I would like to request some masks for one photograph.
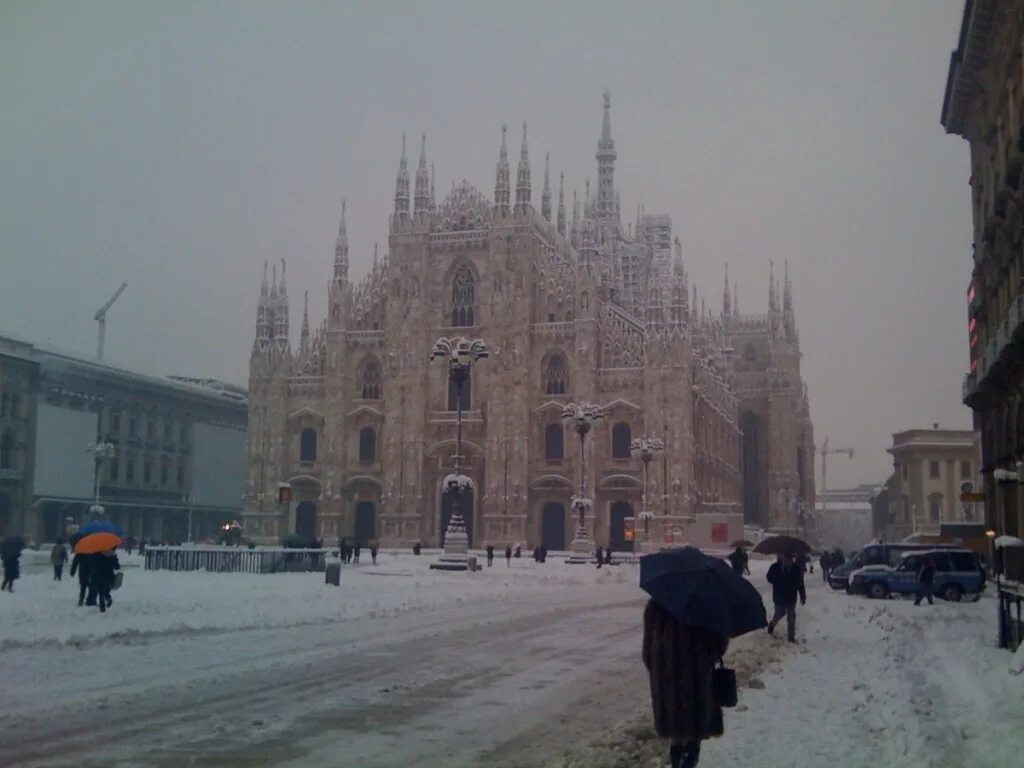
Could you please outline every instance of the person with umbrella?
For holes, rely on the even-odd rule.
[[[20,577],[20,556],[24,546],[24,539],[20,536],[6,536],[0,544],[0,558],[2,562],[4,575],[0,591],[5,590],[13,593],[13,582]]]
[[[792,551],[777,556],[777,561],[768,570],[767,579],[772,585],[774,609],[774,615],[767,627],[768,634],[773,634],[776,624],[785,615],[787,622],[787,634],[789,642],[796,642],[795,634],[796,628],[796,603],[798,595],[802,605],[806,604],[806,594],[802,570],[796,562]]]
[[[735,573],[742,576],[747,566],[747,556],[742,546],[737,545],[735,549],[728,557],[728,559]]]
[[[98,600],[100,612],[104,613],[112,604],[112,599],[110,593],[115,581],[115,572],[121,569],[115,551],[112,549],[101,553],[92,555],[93,563],[92,578],[90,588],[90,601]]]
[[[655,729],[659,736],[670,740],[670,761],[672,768],[692,768],[698,764],[702,740],[724,734],[722,706],[736,703],[723,699],[714,681],[715,667],[727,650],[729,639],[766,626],[766,615],[762,600],[754,587],[722,561],[705,555],[695,548],[684,547],[642,557],[640,585],[651,597],[644,611],[643,661],[648,671]]]
[[[91,583],[94,559],[92,554],[84,554],[76,552],[73,558],[69,572],[70,577],[74,577],[77,572],[79,587],[78,607],[83,606]],[[94,600],[89,604],[96,604]]]

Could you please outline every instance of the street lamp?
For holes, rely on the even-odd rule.
[[[465,382],[469,379],[471,368],[475,362],[489,357],[490,349],[482,339],[469,340],[463,337],[441,337],[435,342],[430,360],[443,359],[448,361],[448,380],[455,388],[457,420],[456,445],[454,459],[454,471],[443,479],[442,494],[451,494],[452,509],[445,532],[444,553],[437,562],[430,565],[431,569],[448,570],[467,570],[469,542],[461,507],[461,497],[464,492],[473,488],[472,478],[462,473],[462,393]]]
[[[93,454],[95,464],[94,471],[94,503],[89,509],[89,514],[94,518],[104,514],[106,509],[99,504],[99,486],[100,470],[104,461],[115,456],[117,451],[117,446],[111,442],[99,440],[89,442],[85,448],[87,453]]]
[[[586,527],[586,515],[593,509],[593,501],[586,496],[585,475],[585,439],[595,421],[604,417],[600,406],[589,403],[569,403],[563,408],[562,419],[572,425],[579,437],[580,445],[580,483],[579,492],[571,498],[571,510],[578,520],[571,545],[572,555],[566,560],[569,564],[589,564],[593,546]]]
[[[661,438],[647,436],[633,439],[630,446],[631,454],[635,457],[639,457],[643,463],[644,473],[644,483],[642,501],[642,508],[639,516],[644,525],[644,536],[645,548],[649,547],[650,539],[649,522],[654,517],[648,503],[648,467],[654,456],[663,452],[665,448],[664,442]]]

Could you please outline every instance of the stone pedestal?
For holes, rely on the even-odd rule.
[[[570,547],[571,554],[567,557],[566,562],[570,564],[593,564],[595,555],[595,546],[588,533],[584,525],[578,523]]]
[[[468,552],[469,548],[468,539],[461,511],[457,511],[452,514],[445,535],[444,553],[435,562],[430,564],[430,569],[450,571],[464,571],[468,569]]]

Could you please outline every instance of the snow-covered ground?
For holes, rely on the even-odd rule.
[[[430,558],[406,555],[343,569],[341,588],[326,586],[322,574],[259,575],[145,572],[127,557],[125,584],[109,614],[75,606],[76,586],[33,569],[0,604],[0,766],[34,766],[258,766],[609,766],[663,765],[666,748],[650,733],[645,674],[639,660],[643,600],[634,565],[600,569],[523,559],[472,574],[428,571]],[[877,602],[832,592],[809,575],[809,604],[798,613],[800,645],[758,632],[735,641],[727,657],[743,681],[740,706],[726,712],[726,736],[706,744],[701,764],[814,767],[1015,766],[1024,750],[1024,676],[1009,672],[1022,661],[993,647],[995,601],[915,607],[908,600]],[[764,589],[765,562],[754,562],[753,582]]]

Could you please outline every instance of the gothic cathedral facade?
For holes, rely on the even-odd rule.
[[[269,283],[264,269],[250,369],[244,527],[251,540],[273,544],[290,532],[309,539],[377,539],[386,545],[442,545],[447,517],[441,480],[455,468],[456,399],[443,363],[429,361],[438,337],[481,338],[491,347],[491,357],[475,364],[462,396],[463,472],[473,478],[473,491],[462,503],[471,547],[520,543],[564,550],[572,536],[569,501],[582,482],[594,504],[588,525],[596,544],[626,550],[626,521],[648,510],[654,538],[685,530],[696,513],[743,511],[749,523],[778,528],[796,526],[801,504],[813,508],[813,439],[787,274],[781,304],[772,278],[767,316],[740,316],[726,276],[723,313],[716,317],[698,308],[668,216],[638,214],[635,225],[623,226],[614,179],[615,150],[607,92],[597,153],[598,189],[567,209],[563,183],[553,199],[546,161],[540,210],[535,209],[525,123],[514,185],[503,130],[493,200],[461,180],[438,205],[424,143],[411,181],[403,139],[387,251],[358,284],[349,280],[349,248],[343,207],[325,321],[312,333],[305,310],[298,349],[291,346],[285,264]],[[581,449],[574,432],[560,417],[568,402],[597,403],[604,412]],[[645,468],[629,448],[634,437],[660,437],[666,449]],[[280,487],[289,487],[288,499],[279,502]]]

